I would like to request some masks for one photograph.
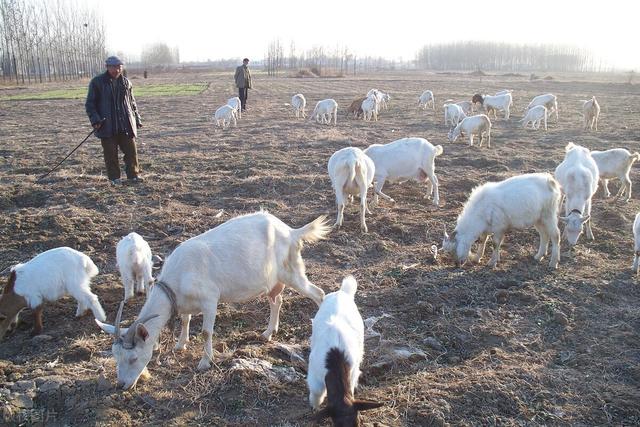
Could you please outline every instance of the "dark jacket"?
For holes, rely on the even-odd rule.
[[[101,128],[94,133],[99,138],[108,138],[113,136],[117,133],[116,112],[116,104],[123,108],[124,114],[126,119],[124,124],[128,129],[120,129],[126,132],[133,137],[137,137],[137,128],[141,121],[140,115],[138,114],[136,102],[132,92],[132,84],[126,77],[120,76],[117,80],[113,78],[106,72],[93,78],[90,83],[85,105],[86,111],[92,125],[106,119]],[[116,91],[112,90],[112,85],[115,85]],[[117,84],[120,80],[121,85]]]
[[[252,84],[251,75],[250,71],[247,66],[241,65],[236,68],[234,77],[235,83],[238,88],[248,88],[248,89],[252,88]]]

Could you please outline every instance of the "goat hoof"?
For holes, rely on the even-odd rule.
[[[271,341],[273,333],[273,332],[266,331],[262,333],[261,336],[264,340],[268,342]]]
[[[176,350],[182,351],[186,350],[187,346],[186,343],[177,343],[174,348]]]
[[[207,359],[201,359],[199,363],[197,369],[200,371],[205,371],[210,369],[211,367],[211,362]]]

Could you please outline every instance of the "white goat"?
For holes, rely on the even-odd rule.
[[[379,102],[377,98],[373,95],[369,96],[362,102],[363,120],[368,121],[372,118],[376,121],[378,120]]]
[[[242,114],[241,101],[239,97],[233,97],[229,99],[228,98],[227,104],[233,108],[235,113],[238,118],[242,118]]]
[[[303,119],[304,118],[306,117],[306,110],[305,112],[306,104],[306,100],[303,94],[297,94],[292,97],[291,104],[294,110],[296,116],[298,119],[301,115]]]
[[[505,232],[511,229],[523,229],[535,227],[540,237],[539,249],[534,257],[538,262],[546,255],[549,241],[552,247],[549,267],[556,269],[560,259],[560,233],[557,223],[557,214],[561,197],[560,185],[549,173],[535,173],[516,176],[499,182],[489,182],[474,189],[457,220],[457,226],[450,237],[445,231],[442,250],[452,254],[458,264],[463,264],[466,260],[479,261],[484,254],[486,243],[491,235],[494,245],[492,256],[488,264],[493,269],[500,259],[500,247],[503,241]],[[479,237],[481,241],[481,247],[478,254],[471,253],[471,247]]]
[[[387,94],[379,90],[374,88],[375,89],[370,89],[367,94],[367,97],[371,97],[371,96],[375,97],[380,107],[380,108],[387,109],[387,103],[390,101],[391,97]]]
[[[510,90],[505,89],[503,90],[497,91],[495,95],[497,96],[507,94],[512,94],[512,90]]]
[[[315,119],[316,123],[323,123],[330,124],[332,115],[334,119],[334,125],[337,125],[337,115],[338,103],[333,99],[326,99],[324,100],[318,101],[309,119],[310,121]]]
[[[598,120],[600,112],[600,107],[594,95],[591,100],[583,101],[583,123],[585,131],[588,128],[593,131],[594,125],[597,132]]]
[[[244,302],[262,295],[268,296],[270,311],[269,323],[263,337],[269,340],[278,329],[280,308],[282,304],[282,291],[288,285],[320,306],[325,293],[307,279],[301,253],[303,242],[314,242],[325,237],[330,230],[323,215],[300,229],[293,229],[274,216],[265,211],[234,218],[200,235],[194,237],[180,244],[166,260],[161,272],[135,322],[127,330],[119,327],[121,309],[117,315],[115,326],[96,321],[105,332],[115,335],[112,350],[117,366],[118,385],[127,389],[134,386],[150,361],[154,345],[158,340],[161,331],[174,313],[181,316],[182,328],[176,348],[185,349],[189,334],[189,324],[192,314],[203,313],[204,353],[197,369],[204,370],[210,368],[213,357],[212,338],[218,302]]]
[[[491,120],[485,115],[475,115],[463,119],[456,127],[451,129],[448,134],[448,140],[451,142],[455,142],[460,135],[469,135],[471,147],[473,145],[474,135],[479,135],[480,139],[480,145],[481,147],[485,136],[487,139],[487,147],[490,147],[490,143],[491,139],[490,135],[491,131]]]
[[[528,124],[531,123],[531,129],[539,129],[542,120],[544,120],[544,129],[547,130],[547,122],[548,116],[546,107],[542,105],[537,105],[527,110],[526,115],[519,121],[523,123],[523,128],[526,129]]]
[[[505,115],[505,120],[508,120],[510,116],[510,108],[512,104],[512,97],[510,92],[499,95],[494,96],[488,95],[474,95],[474,99],[473,102],[479,102],[484,108],[487,113],[493,110],[495,118],[497,118],[496,111],[504,111]]]
[[[340,227],[343,223],[343,213],[348,200],[346,196],[359,195],[360,199],[360,208],[361,230],[366,233],[368,230],[365,219],[365,214],[368,210],[366,200],[368,187],[372,184],[375,172],[375,165],[372,159],[366,155],[363,151],[358,148],[352,147],[347,147],[335,152],[330,158],[328,164],[328,171],[334,191],[336,195],[337,213],[337,219],[334,226]]]
[[[640,213],[636,214],[633,226],[634,242],[634,253],[633,270],[638,276],[640,265]]]
[[[231,122],[237,127],[236,113],[233,107],[229,105],[223,105],[216,110],[214,116],[216,126],[220,126],[224,129],[230,126]]]
[[[599,177],[598,166],[587,148],[582,147],[570,142],[565,148],[565,158],[555,171],[555,176],[562,187],[562,191],[566,197],[565,204],[565,216],[559,219],[566,224],[563,234],[571,246],[575,245],[582,232],[582,227],[586,222],[586,234],[589,239],[594,239],[591,227],[590,215],[591,211],[591,199],[597,190]]]
[[[386,181],[403,181],[411,179],[420,182],[426,182],[428,188],[426,197],[430,197],[434,193],[433,204],[439,206],[438,180],[435,171],[434,161],[436,157],[442,154],[443,149],[440,145],[434,146],[423,138],[403,138],[387,144],[373,144],[363,152],[374,161],[375,167],[374,179],[375,183],[374,204],[378,204],[378,195],[389,201],[394,202],[392,198],[381,191]]]
[[[153,283],[152,270],[152,253],[148,244],[139,234],[132,232],[120,240],[116,247],[116,257],[119,270],[124,287],[124,299],[125,301],[133,297],[135,288],[136,293],[140,294],[147,293],[151,284]]]
[[[557,97],[552,94],[545,94],[543,95],[539,95],[533,98],[531,102],[528,105],[526,109],[527,110],[537,105],[542,105],[546,107],[550,116],[555,110],[556,122],[558,121],[558,110]]]
[[[453,126],[455,126],[462,120],[467,117],[463,109],[460,105],[453,103],[449,104],[443,104],[444,112],[444,123],[446,126],[449,122]]]
[[[309,402],[314,409],[318,409],[326,396],[328,401],[327,408],[318,414],[319,418],[331,417],[336,425],[357,425],[358,411],[380,407],[381,403],[353,399],[361,372],[359,368],[364,356],[364,324],[354,300],[357,287],[357,282],[351,275],[343,280],[340,290],[327,294],[312,322],[311,346],[307,376],[307,382],[309,390]]]
[[[611,195],[608,188],[608,183],[609,179],[618,178],[621,182],[621,186],[615,197],[624,197],[626,192],[626,200],[629,201],[631,197],[631,191],[632,183],[629,177],[629,173],[632,166],[635,161],[640,160],[640,153],[636,152],[632,154],[627,149],[617,148],[604,151],[591,151],[591,155],[597,165],[600,179],[602,180],[606,198]]]
[[[55,301],[70,294],[78,303],[76,317],[82,316],[89,308],[95,317],[101,320],[105,320],[105,313],[99,302],[98,297],[90,291],[90,280],[98,274],[98,269],[89,257],[79,251],[66,247],[60,247],[43,252],[24,264],[18,264],[12,268],[8,281],[0,298],[0,340],[3,338],[10,326],[17,323],[20,311],[25,308],[33,309],[35,319],[33,333],[37,335],[42,333],[43,327],[42,320],[43,302],[48,301]]]
[[[426,109],[429,105],[435,112],[435,98],[432,91],[430,90],[425,90],[421,95],[418,100],[418,107],[423,107],[421,108]]]

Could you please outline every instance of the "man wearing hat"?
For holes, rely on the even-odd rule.
[[[241,101],[241,107],[243,112],[246,111],[246,103],[248,95],[248,89],[252,88],[251,76],[250,71],[248,68],[249,58],[243,58],[243,64],[237,67],[235,73],[235,83],[239,90],[239,97]]]
[[[135,183],[143,181],[139,174],[136,143],[137,129],[142,127],[140,114],[138,114],[136,102],[132,92],[132,84],[123,74],[123,62],[116,56],[111,56],[106,59],[106,72],[93,78],[90,83],[85,105],[86,111],[97,137],[101,139],[108,178],[113,186],[121,183],[121,173],[118,156],[118,148],[124,153],[125,170],[128,182]]]

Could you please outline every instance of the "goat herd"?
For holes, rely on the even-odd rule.
[[[42,303],[70,295],[78,301],[77,317],[90,309],[101,329],[114,336],[112,352],[116,362],[118,385],[126,389],[133,387],[141,377],[148,375],[147,368],[163,328],[177,315],[181,320],[181,331],[175,349],[185,350],[188,340],[191,315],[203,313],[204,352],[197,369],[210,369],[213,358],[212,338],[218,302],[243,302],[266,294],[271,315],[263,336],[267,341],[278,331],[282,292],[287,285],[316,302],[319,309],[313,320],[307,380],[311,407],[318,410],[326,395],[328,404],[318,415],[329,417],[338,425],[358,425],[358,411],[380,407],[383,403],[354,399],[364,353],[364,325],[354,299],[358,283],[350,276],[344,279],[340,290],[327,295],[307,279],[301,253],[303,242],[316,242],[331,232],[324,215],[298,229],[293,229],[271,214],[262,211],[237,217],[180,244],[166,260],[155,283],[152,274],[152,254],[149,245],[136,232],[124,237],[116,246],[116,257],[124,288],[124,297],[113,325],[107,324],[104,310],[90,288],[90,280],[99,273],[89,256],[67,247],[55,248],[42,253],[28,262],[13,267],[0,300],[0,339],[17,323],[19,312],[26,307],[32,309],[35,317],[34,334],[42,333]],[[557,221],[565,223],[564,235],[569,245],[575,245],[584,228],[588,238],[593,239],[591,220],[591,200],[601,179],[608,197],[608,179],[619,178],[622,183],[618,196],[630,199],[631,193],[630,168],[640,155],[620,148],[599,152],[568,142],[564,159],[554,173],[529,173],[479,186],[472,191],[450,236],[445,230],[442,251],[450,253],[458,264],[482,259],[487,241],[491,238],[495,246],[488,265],[495,267],[500,259],[500,246],[507,230],[535,227],[541,239],[535,260],[545,257],[551,244],[550,268],[557,268],[560,261],[560,232]],[[337,216],[335,227],[342,226],[345,206],[353,196],[360,196],[360,230],[367,232],[365,216],[369,211],[366,201],[368,187],[374,187],[374,206],[380,197],[394,201],[381,191],[386,181],[414,180],[427,183],[427,194],[438,207],[439,191],[434,162],[444,151],[441,145],[434,146],[424,138],[403,138],[387,144],[373,144],[365,150],[349,147],[336,151],[328,160],[328,171],[336,198]],[[453,126],[447,137],[452,143],[461,135],[469,136],[471,146],[476,135],[490,147],[491,114],[502,110],[507,121],[513,104],[512,91],[504,90],[493,96],[476,94],[470,101],[444,103],[445,123]],[[537,130],[553,111],[558,119],[557,97],[547,93],[531,100],[521,122]],[[366,96],[355,100],[346,113],[377,121],[379,112],[392,98],[387,94],[373,88]],[[127,328],[120,327],[124,302],[134,296],[134,291],[148,296],[136,320]],[[336,123],[338,103],[331,98],[318,102],[309,119],[324,124]],[[228,104],[217,109],[214,116],[216,124],[226,128],[241,115],[239,98],[231,98]],[[584,128],[596,129],[600,107],[594,97],[583,103]],[[290,102],[296,117],[306,117],[306,100],[302,94],[295,94]],[[634,270],[638,270],[640,247],[640,217],[638,213],[634,225],[635,247]],[[435,96],[428,89],[419,97],[418,106],[435,108]],[[480,239],[479,253],[473,253],[470,249]],[[476,107],[484,110],[486,114],[471,115]],[[557,217],[564,197],[564,216]]]

